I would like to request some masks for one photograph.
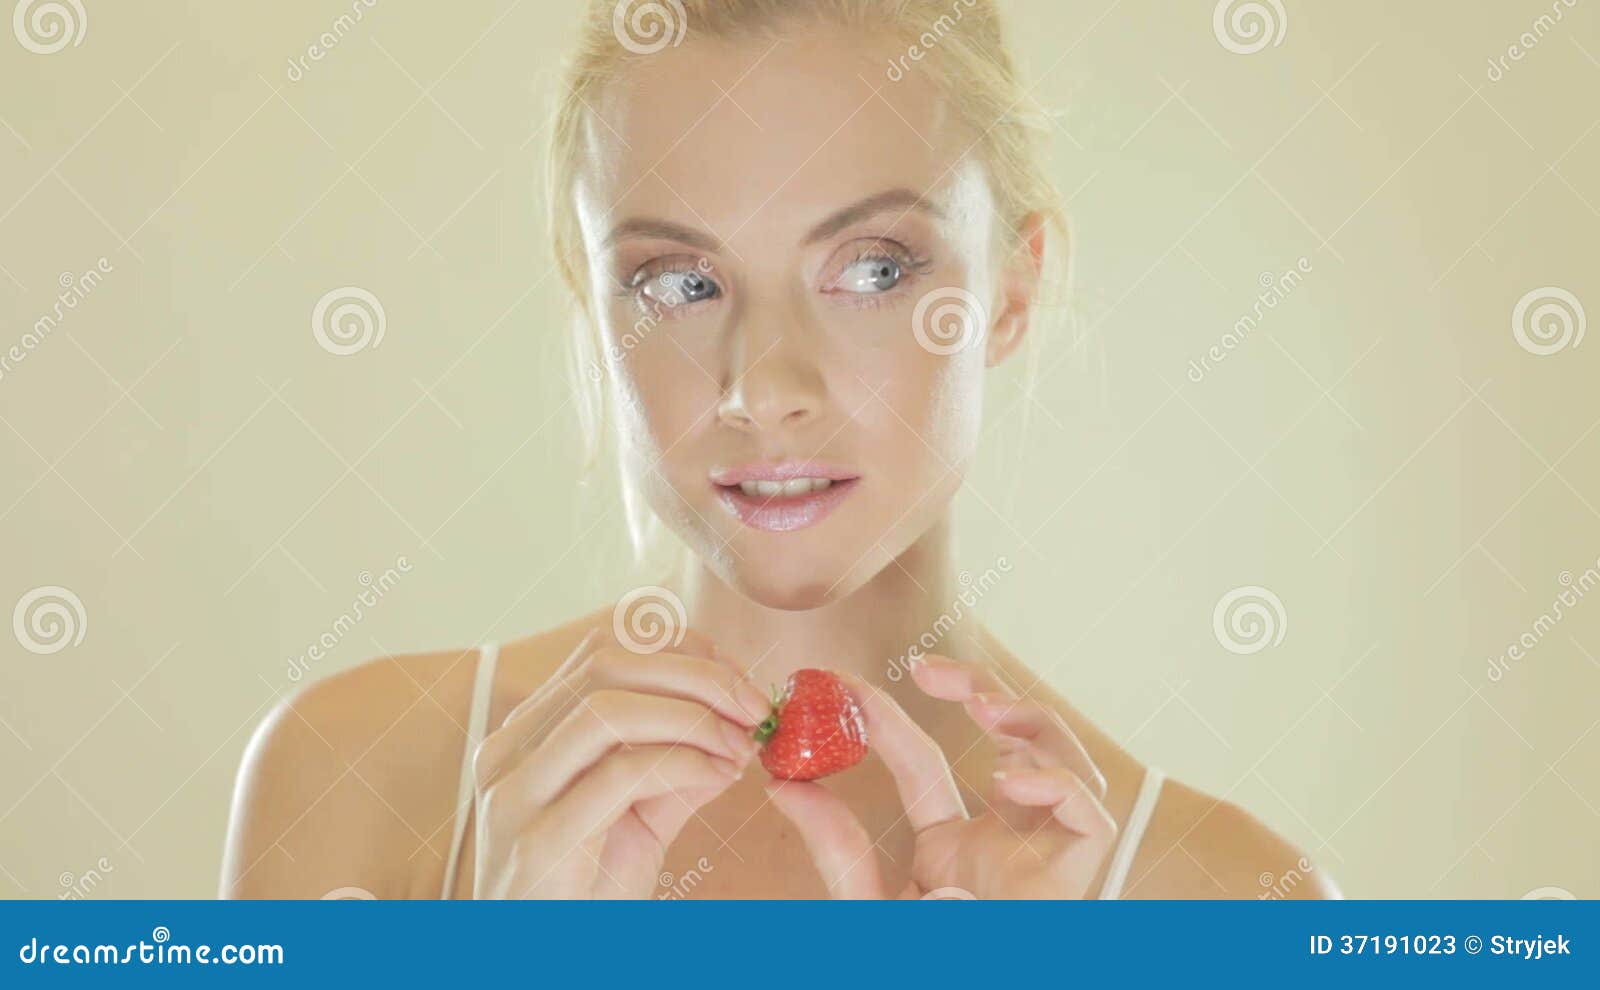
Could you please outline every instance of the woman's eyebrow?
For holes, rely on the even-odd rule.
[[[920,212],[942,220],[946,215],[936,204],[911,189],[900,188],[877,193],[845,207],[828,216],[805,236],[803,243],[809,245],[825,240],[861,221],[888,212]],[[655,218],[631,218],[620,223],[607,235],[604,244],[609,247],[629,238],[652,238],[675,241],[708,253],[717,253],[724,247],[719,240],[703,232],[676,222]]]
[[[714,237],[684,225],[670,221],[651,218],[632,218],[619,224],[609,233],[604,242],[605,246],[610,247],[625,239],[633,237],[652,238],[675,241],[708,253],[716,253],[722,249],[722,244]]]
[[[886,212],[920,212],[942,220],[946,215],[936,204],[911,189],[901,188],[882,192],[868,197],[833,213],[810,231],[803,240],[805,244],[810,245],[831,237],[859,222]]]

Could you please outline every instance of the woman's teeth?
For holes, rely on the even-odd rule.
[[[832,480],[825,478],[798,478],[785,481],[744,481],[739,484],[741,491],[747,496],[769,498],[784,496],[797,496],[828,489],[832,484]]]

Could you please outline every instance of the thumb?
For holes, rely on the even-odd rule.
[[[886,897],[873,842],[855,815],[841,799],[823,786],[812,782],[774,779],[763,786],[773,803],[797,828],[822,879],[834,899],[881,899]]]

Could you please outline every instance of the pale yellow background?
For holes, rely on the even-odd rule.
[[[1142,757],[1249,808],[1314,853],[1351,896],[1516,897],[1542,885],[1600,897],[1600,593],[1580,602],[1498,683],[1486,671],[1600,555],[1600,340],[1535,357],[1512,336],[1512,309],[1532,289],[1564,287],[1600,317],[1600,4],[1582,0],[1497,82],[1487,69],[1551,4],[1287,0],[1282,43],[1251,55],[1229,53],[1213,33],[1211,2],[1036,0],[1006,5],[1035,94],[1062,114],[1052,147],[1076,225],[1076,308],[1095,345],[1076,362],[1063,332],[1043,345],[1037,397],[1023,397],[1019,367],[997,376],[987,451],[958,507],[967,567],[1014,566],[981,608],[1014,648]],[[211,896],[233,775],[251,727],[291,684],[286,667],[351,607],[361,572],[380,573],[403,555],[413,567],[314,673],[390,652],[518,636],[594,607],[655,575],[632,572],[610,476],[575,484],[576,420],[562,376],[563,310],[542,238],[538,169],[553,79],[574,7],[550,0],[378,5],[296,83],[287,68],[348,7],[336,2],[86,4],[82,44],[36,56],[0,32],[0,354],[52,309],[60,275],[109,264],[103,283],[0,383],[0,620],[34,587],[64,585],[83,602],[84,641],[43,656],[0,634],[0,896],[54,897],[96,870],[96,897]],[[374,292],[387,314],[382,346],[339,358],[317,346],[309,317],[323,293],[349,284]],[[1213,606],[1234,587],[1266,586],[1284,603],[1284,640],[1251,656],[1225,651],[1213,631]],[[1312,273],[1198,385],[1185,372],[1253,306],[1262,273],[1280,274],[1305,257]]]

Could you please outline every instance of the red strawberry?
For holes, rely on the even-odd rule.
[[[801,669],[790,675],[782,695],[775,695],[772,713],[756,728],[755,739],[762,744],[761,759],[763,766],[775,777],[808,781],[847,769],[860,761],[867,752],[867,730],[858,703],[838,677],[827,670]]]

